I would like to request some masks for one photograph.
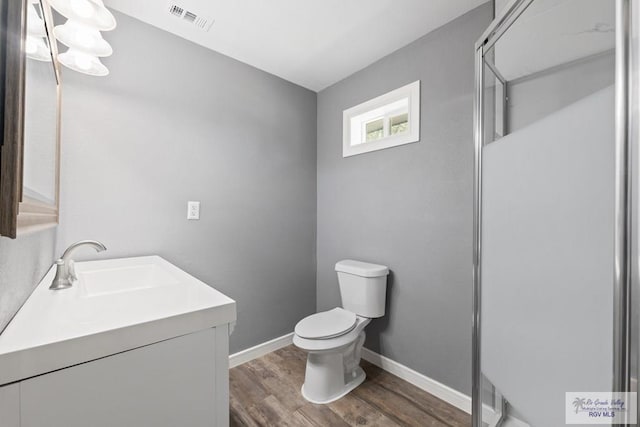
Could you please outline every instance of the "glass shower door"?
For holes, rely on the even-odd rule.
[[[618,355],[614,345],[618,332],[616,304],[620,296],[615,272],[618,268],[616,228],[617,220],[617,170],[616,69],[616,9],[626,2],[605,0],[512,0],[477,45],[476,81],[477,91],[475,127],[476,143],[474,310],[475,334],[474,357],[474,426],[563,426],[567,420],[567,400],[572,392],[611,392]]]

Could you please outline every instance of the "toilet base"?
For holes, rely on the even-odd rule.
[[[366,375],[364,371],[361,367],[357,367],[355,372],[356,376],[344,386],[344,389],[343,389],[335,395],[322,400],[318,400],[311,397],[305,392],[305,384],[302,385],[301,392],[302,396],[308,401],[315,404],[327,404],[335,401],[343,397],[363,383],[366,378]]]
[[[358,386],[365,380],[366,374],[359,365],[362,347],[365,340],[365,334],[362,330],[353,342],[346,346],[324,351],[309,351],[305,372],[305,381],[301,390],[303,396],[307,401],[318,404],[326,404],[341,398]]]

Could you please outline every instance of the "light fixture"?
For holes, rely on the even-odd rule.
[[[27,35],[25,43],[25,52],[28,58],[34,59],[39,61],[48,62],[52,60],[50,51],[47,45],[42,37],[35,36],[31,35]]]
[[[54,28],[54,35],[59,41],[68,47],[95,56],[101,57],[110,56],[113,51],[108,42],[103,39],[99,31],[93,28],[73,20],[69,20],[63,25],[59,25]]]
[[[75,71],[94,76],[105,76],[109,74],[107,67],[103,65],[97,57],[73,48],[69,48],[67,51],[58,55],[59,61],[65,66]]]
[[[52,7],[65,17],[94,28],[100,31],[106,31],[113,30],[116,26],[116,20],[109,10],[104,5],[102,0],[49,0]]]
[[[100,31],[106,31],[113,30],[116,26],[115,18],[105,6],[102,0],[49,0],[51,6],[68,19],[66,23],[54,28],[54,34],[56,39],[69,48],[66,52],[59,54],[58,58],[61,64],[77,72],[95,76],[105,76],[109,74],[107,67],[103,65],[98,57],[110,56],[114,50],[102,37]]]

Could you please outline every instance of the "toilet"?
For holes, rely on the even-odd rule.
[[[297,347],[308,352],[305,374],[305,380],[301,391],[304,398],[312,403],[321,404],[329,403],[343,397],[363,382],[366,375],[359,365],[361,352],[365,339],[364,329],[372,319],[385,316],[386,289],[389,270],[386,266],[351,260],[342,260],[335,265],[343,306],[311,315],[303,319],[296,325],[293,342]]]

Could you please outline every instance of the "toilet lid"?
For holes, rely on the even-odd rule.
[[[353,313],[338,307],[331,310],[314,314],[303,319],[295,326],[295,334],[301,338],[312,339],[327,339],[343,335],[351,330],[355,327],[357,322],[356,315]]]

